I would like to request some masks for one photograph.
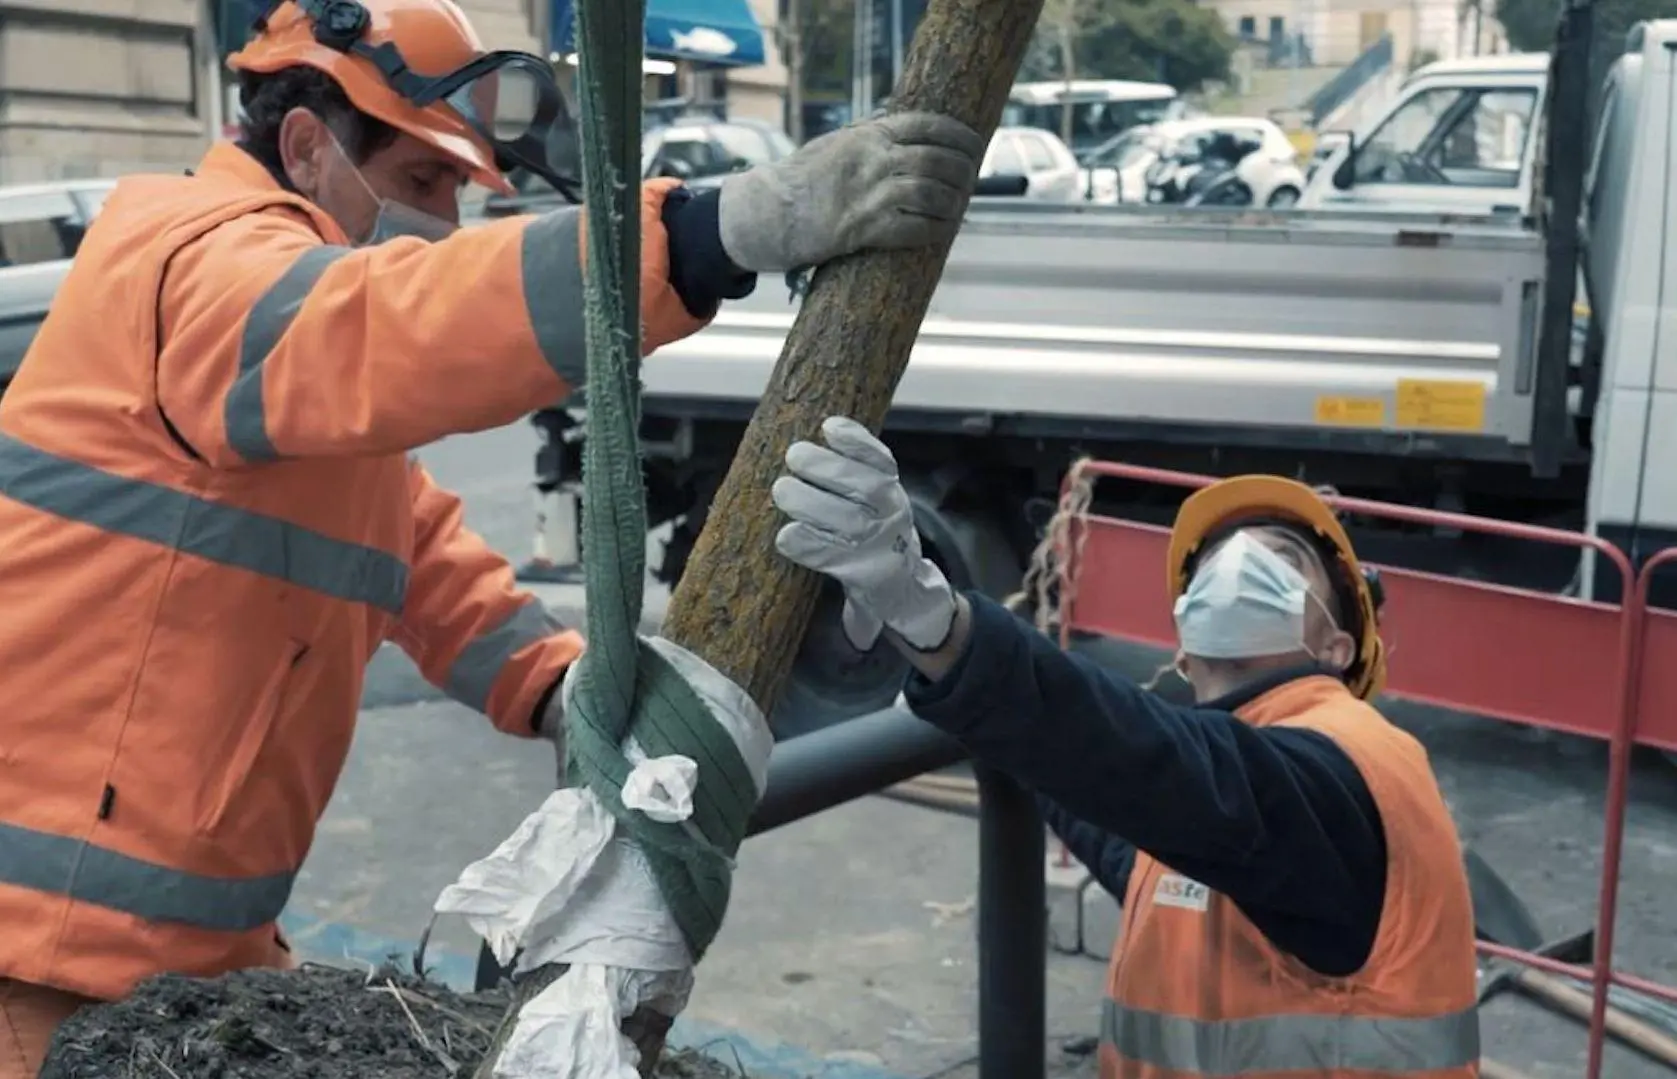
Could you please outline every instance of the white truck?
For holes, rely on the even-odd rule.
[[[1537,130],[1545,109],[1551,56],[1524,52],[1435,62],[1420,69],[1404,81],[1391,104],[1365,130],[1335,142],[1335,149],[1317,166],[1297,206],[1302,209],[1364,209],[1414,213],[1525,214],[1531,209],[1542,144]]]
[[[1587,40],[1557,47],[1536,214],[1400,215],[1356,211],[1151,213],[1143,209],[975,202],[951,256],[884,429],[912,491],[927,548],[957,583],[1001,595],[1015,589],[1069,464],[1081,455],[1216,474],[1262,471],[1297,476],[1349,494],[1596,532],[1641,559],[1677,541],[1677,348],[1664,337],[1677,296],[1666,238],[1677,222],[1667,165],[1677,137],[1677,19],[1638,26],[1609,78],[1593,147],[1585,139]],[[763,279],[753,299],[724,309],[713,326],[645,363],[643,434],[651,523],[670,531],[658,575],[676,581],[795,315],[780,281]],[[1530,550],[1480,537],[1352,522],[1359,548],[1374,561],[1574,594],[1609,596],[1619,587],[1564,550]],[[800,727],[882,707],[896,697],[903,670],[886,648],[858,656],[837,631],[838,596],[828,591],[782,704]],[[538,489],[547,555],[573,545],[583,408],[539,413]],[[1179,495],[1113,483],[1096,489],[1102,513],[1168,523]],[[1580,267],[1595,308],[1588,335],[1575,335],[1573,312]]]

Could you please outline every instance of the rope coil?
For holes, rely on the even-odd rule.
[[[1055,513],[1044,528],[1043,536],[1033,551],[1019,591],[1009,596],[1003,604],[1017,613],[1030,613],[1038,631],[1052,637],[1076,593],[1075,571],[1081,557],[1088,530],[1079,528],[1073,538],[1073,524],[1085,518],[1092,500],[1093,478],[1088,469],[1093,459],[1085,455],[1072,463],[1063,484]]]

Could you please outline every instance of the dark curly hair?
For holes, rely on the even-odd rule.
[[[297,66],[270,73],[240,72],[240,101],[244,113],[239,144],[283,181],[284,169],[279,147],[280,129],[285,116],[294,108],[306,108],[327,123],[354,164],[363,164],[371,155],[395,142],[397,129],[356,109],[340,86],[327,75],[311,67]]]

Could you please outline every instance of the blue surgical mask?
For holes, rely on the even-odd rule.
[[[373,246],[399,237],[410,236],[430,242],[440,241],[458,231],[458,225],[398,201],[380,197],[355,165],[334,134],[331,138],[338,152],[349,165],[369,197],[375,201],[377,208],[375,219],[367,234],[356,241],[358,246]]]
[[[1207,557],[1175,604],[1174,613],[1182,653],[1205,659],[1242,659],[1305,652],[1305,610],[1311,598],[1308,583],[1300,572],[1265,545],[1244,532],[1238,532]]]
[[[442,240],[459,230],[457,225],[403,203],[388,199],[380,199],[378,212],[369,234],[360,243],[365,246],[375,245],[397,237],[412,236],[431,242]]]

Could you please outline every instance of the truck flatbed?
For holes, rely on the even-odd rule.
[[[1288,441],[1334,437],[1495,458],[1519,452],[1531,436],[1535,323],[1544,271],[1543,239],[1516,220],[1381,215],[1196,211],[1186,216],[1115,207],[975,206],[957,242],[894,403],[898,414],[969,428],[1157,425]],[[764,280],[753,298],[725,309],[710,328],[649,358],[643,371],[647,414],[722,414],[755,406],[796,312],[779,281]]]

